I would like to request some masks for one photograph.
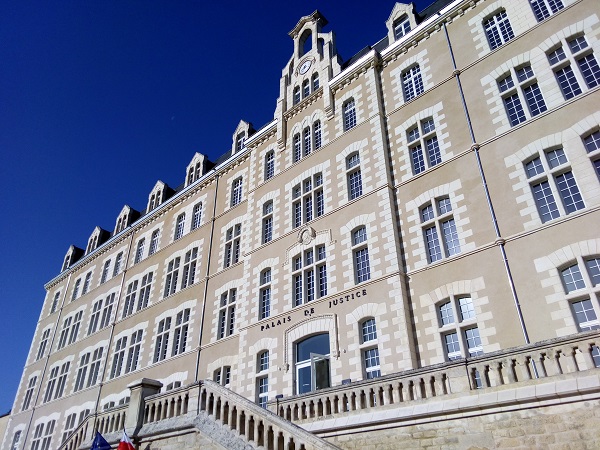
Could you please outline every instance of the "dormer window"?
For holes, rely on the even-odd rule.
[[[235,154],[241,151],[244,147],[245,137],[244,133],[239,133],[236,138]]]
[[[393,29],[394,35],[395,40],[398,40],[407,34],[411,29],[410,22],[408,16],[404,15],[394,21]]]
[[[94,250],[96,248],[97,244],[97,236],[92,236],[89,241],[88,244],[88,246],[86,250],[86,254],[88,254]]]
[[[62,271],[66,270],[70,265],[71,257],[71,253],[68,253],[65,258],[62,269]]]

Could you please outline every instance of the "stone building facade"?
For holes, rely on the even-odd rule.
[[[60,273],[46,284],[46,296],[3,442],[2,449],[59,448],[86,418],[130,403],[132,384],[143,378],[161,381],[161,393],[210,380],[262,406],[324,390],[413,371],[471,361],[487,355],[600,328],[600,212],[600,11],[595,0],[437,1],[423,11],[396,2],[386,23],[385,38],[344,62],[337,53],[334,32],[323,31],[328,22],[318,11],[302,18],[292,30],[293,54],[283,69],[274,120],[257,130],[242,120],[233,133],[231,150],[215,163],[196,153],[186,169],[184,186],[176,190],[159,181],[150,193],[146,210],[139,212],[125,205],[110,232],[97,226],[84,249],[70,247]],[[600,366],[600,349],[593,339],[581,350],[594,367]],[[473,390],[490,383],[484,370],[472,369],[470,382]],[[342,447],[348,436],[331,441]]]

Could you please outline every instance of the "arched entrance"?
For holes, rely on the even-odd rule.
[[[322,333],[311,336],[296,343],[295,348],[295,361],[296,393],[301,394],[315,390],[330,387],[330,364],[329,360],[330,348],[329,333]]]

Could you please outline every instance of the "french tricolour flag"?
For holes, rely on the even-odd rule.
[[[121,440],[118,446],[117,450],[135,450],[135,448],[133,444],[127,435],[124,429],[123,431],[123,435]]]

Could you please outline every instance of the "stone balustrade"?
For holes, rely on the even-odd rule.
[[[200,409],[205,412],[237,434],[256,446],[274,450],[301,450],[324,449],[336,449],[339,448],[319,438],[286,420],[212,381],[207,380],[202,384],[200,396]]]
[[[132,437],[143,436],[146,428],[182,416],[193,418],[202,414],[218,423],[254,447],[262,447],[272,450],[292,450],[333,449],[338,448],[298,426],[295,422],[311,428],[311,423],[362,412],[372,412],[415,404],[419,401],[513,384],[531,382],[540,379],[586,371],[600,367],[600,332],[594,331],[454,361],[328,388],[301,395],[273,400],[268,403],[269,410],[260,407],[253,402],[210,380],[195,383],[161,393],[162,384],[155,380],[143,379],[130,385],[130,403],[89,415],[59,448],[69,450],[89,447],[97,429],[110,441],[117,442],[124,427]]]
[[[195,384],[182,387],[159,394],[149,396],[144,399],[144,406],[143,425],[187,414],[190,400],[190,391],[200,383]],[[193,405],[195,411],[197,405]]]
[[[585,371],[600,366],[600,333],[596,331],[500,351],[475,357],[452,361],[434,366],[397,373],[370,380],[360,381],[316,391],[306,394],[273,400],[269,402],[268,408],[287,420],[300,423],[313,421],[355,411],[373,411],[389,405],[400,406],[409,402],[479,389],[549,377],[556,375]]]

